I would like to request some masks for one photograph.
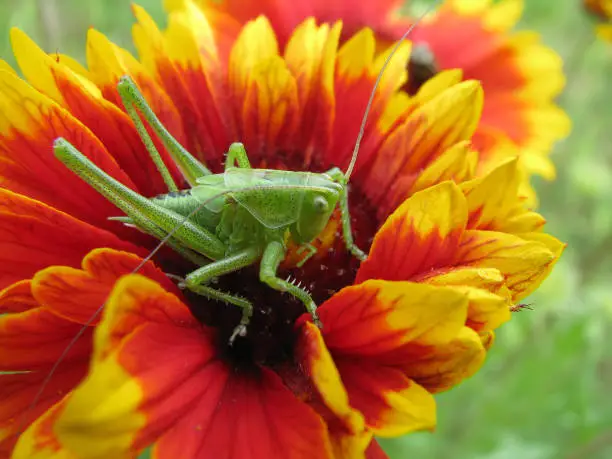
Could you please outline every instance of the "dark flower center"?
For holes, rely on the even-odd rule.
[[[401,88],[410,95],[415,95],[422,85],[438,73],[439,69],[434,54],[430,48],[426,43],[419,43],[413,45],[410,57],[407,66],[409,78],[407,83]]]
[[[184,295],[192,313],[203,324],[213,327],[217,332],[219,352],[236,367],[247,370],[255,365],[274,367],[293,361],[295,337],[294,324],[296,319],[306,312],[304,304],[289,294],[276,291],[259,280],[259,263],[231,274],[220,277],[213,287],[222,291],[242,296],[254,304],[254,313],[248,326],[247,336],[237,338],[231,347],[228,341],[241,317],[241,309],[235,306],[214,301],[186,290]],[[288,268],[281,266],[277,274],[282,280],[290,277],[310,292],[316,304],[320,305],[342,288],[352,284],[359,266],[359,261],[347,252],[341,234],[341,226],[338,221],[337,228],[333,241],[328,240],[316,255],[299,268]],[[369,249],[378,226],[375,209],[370,205],[366,196],[355,181],[350,187],[351,221],[355,242],[364,252]],[[299,155],[280,155],[275,160],[258,161],[257,155],[250,155],[254,167],[322,172],[330,168],[312,164],[306,169]],[[162,267],[172,273],[184,275],[193,270],[194,266],[184,267],[180,273],[175,267],[162,262]],[[339,211],[331,219],[338,220]]]

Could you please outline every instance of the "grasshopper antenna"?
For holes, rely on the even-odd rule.
[[[357,160],[358,154],[365,131],[366,125],[376,92],[380,84],[382,77],[392,58],[403,42],[423,19],[427,15],[441,2],[438,0],[433,3],[424,11],[395,44],[391,51],[385,60],[378,75],[368,101],[361,123],[359,131],[353,151],[350,163],[345,174],[346,181],[348,182],[355,166]]]

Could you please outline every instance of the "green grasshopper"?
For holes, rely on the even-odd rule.
[[[117,86],[123,103],[151,157],[169,189],[169,193],[151,198],[143,197],[105,173],[66,140],[58,137],[54,144],[54,154],[62,163],[124,212],[126,216],[113,218],[162,240],[166,239],[170,247],[200,267],[180,279],[179,287],[209,298],[237,306],[242,309],[242,317],[231,336],[230,343],[238,336],[245,336],[254,306],[249,300],[211,287],[210,283],[216,278],[260,262],[259,279],[275,290],[289,293],[301,301],[317,325],[321,326],[316,311],[316,305],[308,291],[277,276],[277,269],[286,256],[288,238],[300,246],[299,252],[308,252],[299,265],[304,263],[316,253],[312,241],[323,231],[336,207],[340,206],[343,237],[347,250],[361,261],[366,259],[365,253],[354,244],[351,230],[347,187],[349,176],[336,167],[324,173],[301,172],[252,168],[243,144],[234,143],[229,147],[223,174],[213,174],[181,145],[166,129],[151,109],[131,78],[124,75]],[[138,114],[144,118],[163,144],[191,187],[183,190],[178,189]]]

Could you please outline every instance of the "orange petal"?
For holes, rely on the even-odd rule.
[[[424,273],[429,273],[431,269],[449,264],[458,245],[467,221],[467,209],[464,197],[458,187],[450,182],[446,182],[418,193],[408,199],[388,218],[375,237],[368,259],[362,263],[357,275],[356,284],[372,278],[394,280],[407,280]]]
[[[57,315],[78,323],[96,325],[100,318],[92,319],[93,315],[99,307],[103,305],[117,280],[124,275],[133,273],[137,268],[139,274],[156,281],[175,294],[180,294],[176,286],[150,261],[142,265],[142,258],[130,253],[116,251],[111,249],[96,249],[86,255],[82,262],[82,270],[64,266],[53,266],[38,272],[34,277],[32,281],[34,295],[40,303]]]
[[[32,277],[38,270],[54,265],[79,266],[83,257],[94,248],[104,246],[139,254],[146,255],[145,251],[128,242],[123,241],[110,232],[97,228],[44,204],[0,188],[0,263],[0,288],[4,288],[14,282]]]
[[[133,183],[119,167],[100,141],[85,126],[54,102],[15,76],[5,72],[0,72],[0,112],[5,115],[0,118],[0,154],[2,158],[0,162],[0,182],[4,188],[10,189],[47,203],[76,217],[101,227],[110,228],[119,226],[108,221],[106,217],[117,214],[116,208],[91,187],[85,183],[54,157],[52,148],[54,140],[58,137],[64,137],[93,162],[112,176],[129,187],[134,187]]]

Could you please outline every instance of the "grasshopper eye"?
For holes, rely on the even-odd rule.
[[[313,200],[313,208],[314,208],[316,212],[323,214],[328,212],[329,210],[329,205],[327,201],[324,197],[319,195],[320,196],[316,196]]]

